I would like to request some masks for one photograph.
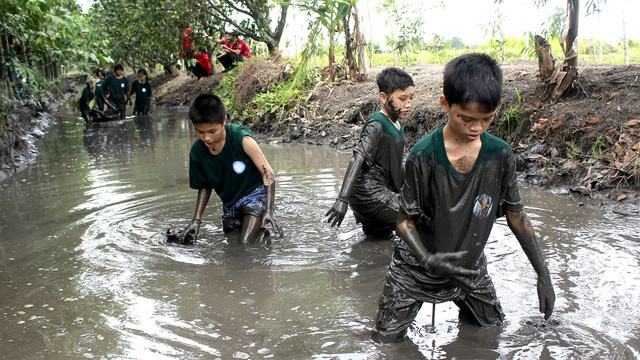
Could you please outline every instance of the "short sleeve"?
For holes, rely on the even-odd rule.
[[[245,127],[241,125],[234,125],[238,127],[233,131],[233,132],[236,143],[242,145],[242,141],[244,137],[250,137],[255,140],[254,134],[248,129]]]
[[[361,133],[360,140],[354,149],[354,153],[361,155],[369,166],[373,164],[375,157],[379,147],[379,143],[383,132],[382,124],[376,121],[371,122],[367,123]]]
[[[201,145],[198,140],[192,145],[189,158],[189,186],[193,189],[213,188],[212,187],[208,180],[202,164],[198,156],[197,146]]]
[[[510,149],[506,155],[502,185],[500,213],[498,213],[498,217],[502,216],[507,211],[522,211],[523,206],[519,192],[517,180],[516,165],[516,160],[513,153]]]

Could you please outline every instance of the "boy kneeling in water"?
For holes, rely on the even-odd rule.
[[[250,131],[240,124],[228,124],[224,104],[218,96],[211,94],[202,94],[195,99],[190,108],[189,115],[198,137],[194,142],[190,151],[189,174],[190,187],[198,190],[197,203],[194,216],[190,224],[181,235],[181,243],[197,238],[202,218],[213,188],[221,199],[223,204],[223,231],[227,233],[240,228],[240,240],[243,244],[254,243],[258,240],[261,230],[269,223],[281,238],[283,231],[274,217],[275,177],[270,165]]]

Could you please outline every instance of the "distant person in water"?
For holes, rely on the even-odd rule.
[[[241,125],[227,123],[227,117],[224,105],[220,98],[212,94],[204,94],[197,97],[190,106],[189,115],[198,137],[191,147],[189,161],[189,182],[191,188],[198,190],[196,209],[190,225],[180,234],[182,243],[189,243],[198,236],[203,215],[212,191],[215,190],[222,202],[223,212],[222,223],[224,232],[228,233],[236,229],[240,230],[240,242],[244,244],[255,244],[261,237],[261,230],[270,224],[280,237],[284,234],[274,215],[275,183],[274,171],[250,131]]]
[[[362,224],[363,232],[369,237],[385,239],[390,238],[393,234],[399,209],[398,198],[402,183],[402,165],[405,143],[405,139],[401,121],[410,117],[415,89],[413,80],[409,74],[399,68],[386,68],[377,76],[378,94],[382,109],[369,117],[360,133],[360,139],[353,152],[353,156],[347,168],[338,198],[326,215],[332,226],[341,226],[349,204],[357,222]]]
[[[240,39],[238,33],[231,33],[233,34],[228,34],[222,39],[219,42],[222,48],[222,54],[218,55],[217,59],[223,66],[225,70],[229,70],[235,67],[236,63],[243,60],[251,58],[251,50],[247,43],[244,40]]]
[[[502,92],[502,71],[494,60],[485,54],[467,54],[454,59],[445,66],[443,94],[440,98],[440,106],[448,116],[447,124],[424,137],[410,151],[405,164],[404,181],[400,196],[400,210],[397,222],[397,232],[401,239],[396,245],[389,265],[372,336],[374,340],[381,342],[394,342],[402,340],[424,302],[437,303],[452,301],[460,308],[459,320],[482,326],[502,326],[504,316],[489,274],[484,249],[496,218],[504,216],[537,274],[537,290],[540,310],[548,320],[554,308],[555,296],[550,276],[531,224],[524,212],[516,178],[516,161],[511,148],[506,142],[486,132],[496,115]]]
[[[103,86],[105,78],[105,72],[101,69],[95,69],[93,73],[95,84],[95,92],[96,108],[100,111],[104,111],[104,100],[105,94],[104,96]]]
[[[137,73],[137,80],[133,81],[131,86],[131,90],[129,94],[129,99],[133,94],[136,97],[134,105],[134,115],[148,115],[150,108],[150,101],[152,94],[152,89],[148,81],[147,77],[147,73],[145,69],[139,69]]]
[[[95,105],[95,91],[96,87],[95,84],[95,80],[92,78],[87,81],[86,86],[83,90],[81,96],[79,100],[79,107],[81,115],[85,122],[89,122],[93,120],[91,110]]]
[[[120,113],[120,119],[124,119],[126,112],[126,102],[129,89],[128,79],[124,75],[124,67],[120,64],[116,64],[113,69],[114,74],[106,78],[106,79],[102,87],[105,94],[105,97],[111,101]]]

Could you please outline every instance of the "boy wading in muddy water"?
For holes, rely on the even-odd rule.
[[[327,212],[328,222],[339,227],[345,216],[349,203],[357,222],[362,224],[363,232],[368,236],[385,239],[390,238],[393,232],[398,214],[398,196],[402,183],[402,164],[405,142],[404,132],[399,121],[410,117],[415,89],[414,83],[409,74],[399,68],[386,68],[376,77],[382,109],[370,116],[361,131],[360,140],[353,152],[353,156],[348,166],[339,195],[331,209]]]
[[[439,103],[448,116],[448,123],[420,140],[410,151],[405,166],[404,182],[400,196],[400,209],[396,230],[401,239],[396,245],[387,274],[372,337],[375,341],[386,342],[400,341],[415,318],[423,302],[439,303],[452,300],[460,309],[460,319],[483,326],[502,326],[504,316],[490,277],[487,272],[487,261],[483,251],[496,217],[506,215],[507,222],[537,273],[537,288],[540,310],[547,320],[553,311],[555,296],[548,270],[538,246],[532,226],[523,210],[516,179],[515,159],[511,148],[506,142],[485,132],[494,119],[502,90],[502,73],[495,61],[486,55],[470,54],[456,58],[447,64],[444,74],[443,94]]]
[[[240,229],[240,240],[243,244],[254,243],[261,238],[260,232],[269,223],[281,238],[284,233],[274,217],[275,177],[272,168],[255,140],[252,133],[242,125],[226,123],[226,111],[220,98],[212,94],[202,94],[194,100],[188,112],[198,137],[194,142],[190,150],[189,173],[190,187],[198,190],[197,203],[194,216],[190,224],[179,236],[182,243],[188,243],[196,239],[199,232],[202,217],[213,188],[221,199],[223,204],[223,229],[225,233]]]

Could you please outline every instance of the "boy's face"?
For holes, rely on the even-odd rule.
[[[380,99],[385,109],[391,120],[396,120],[399,118],[405,119],[410,117],[412,109],[412,103],[415,91],[415,86],[410,86],[404,89],[398,89],[389,95],[383,92],[379,94]]]
[[[479,104],[474,102],[463,105],[455,104],[449,105],[445,97],[441,95],[440,104],[442,109],[449,114],[449,118],[448,125],[454,134],[468,142],[472,142],[479,139],[481,134],[487,130],[493,121],[497,112],[497,108],[491,111],[487,111]]]
[[[219,143],[226,138],[226,134],[224,126],[226,122],[226,117],[224,123],[204,123],[194,124],[195,131],[200,140],[204,142],[207,147],[213,150],[215,148],[214,145]]]
[[[115,69],[115,74],[117,77],[121,77],[123,74],[124,70],[120,69],[116,70]]]
[[[146,75],[142,73],[138,73],[137,77],[140,83],[141,81],[141,83],[145,82],[146,78]]]

